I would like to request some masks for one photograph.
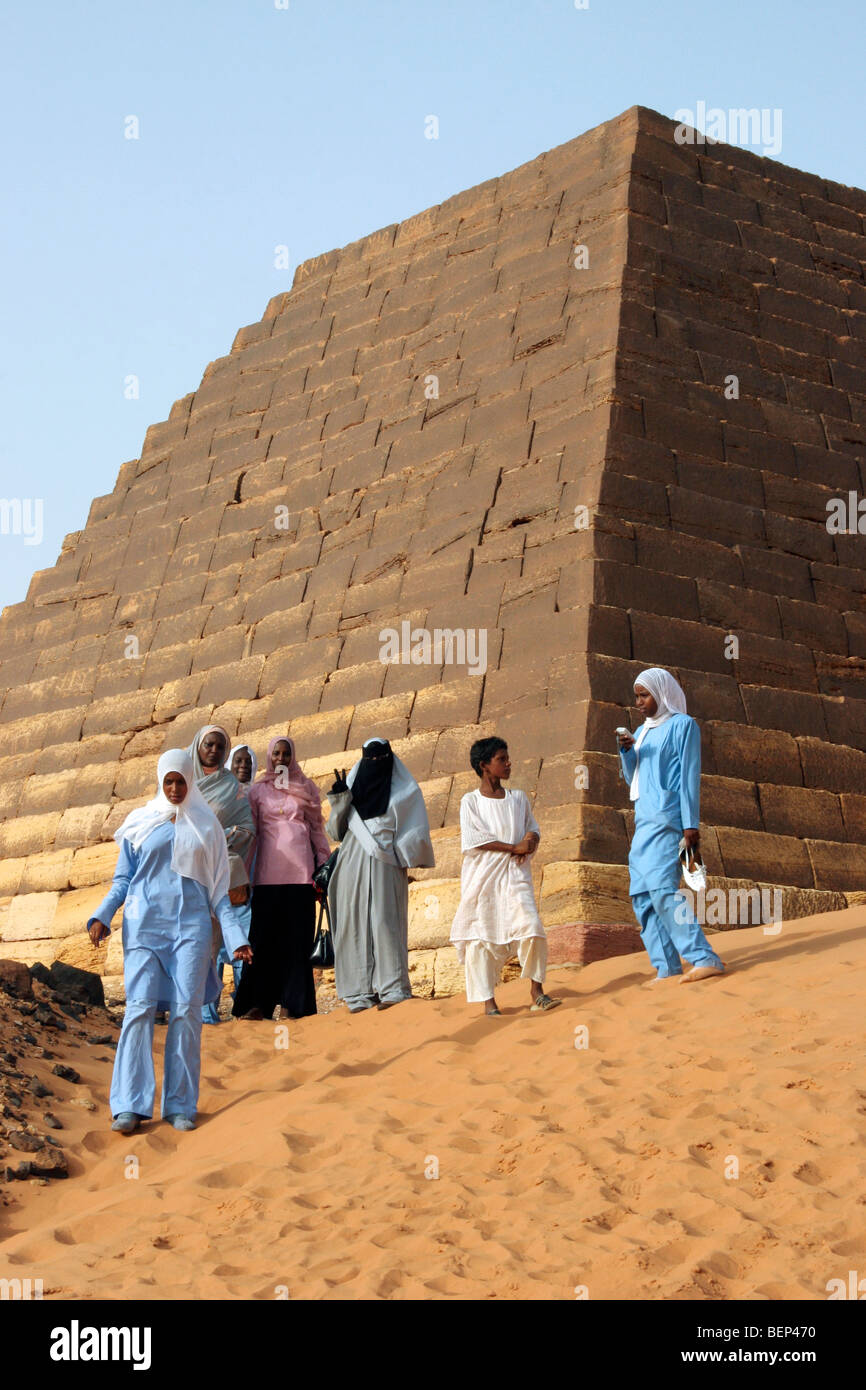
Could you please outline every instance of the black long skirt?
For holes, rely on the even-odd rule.
[[[250,942],[254,959],[244,965],[232,1012],[235,1018],[255,1009],[260,1010],[264,1018],[270,1018],[277,1004],[286,1010],[290,1018],[299,1018],[317,1013],[314,979],[310,956],[314,939],[316,894],[312,884],[256,885],[252,893]]]

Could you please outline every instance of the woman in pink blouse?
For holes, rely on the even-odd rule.
[[[316,893],[312,881],[312,872],[329,858],[330,846],[324,830],[320,793],[315,783],[302,773],[295,758],[294,742],[286,736],[270,740],[266,772],[249,788],[248,797],[256,829],[258,850],[255,867],[250,940],[255,958],[244,968],[233,1006],[233,1016],[248,1019],[270,1019],[277,1005],[282,1015],[297,1018],[317,1013],[311,953],[314,938]]]

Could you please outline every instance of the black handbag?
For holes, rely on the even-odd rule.
[[[323,895],[319,903],[319,913],[310,960],[313,968],[330,969],[334,967],[335,960],[333,940],[327,897]],[[327,927],[323,924],[327,918]]]
[[[312,882],[321,893],[327,894],[331,878],[336,864],[339,851],[339,847],[334,849],[327,860],[315,870],[312,876]]]

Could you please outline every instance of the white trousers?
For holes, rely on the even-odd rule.
[[[544,983],[547,959],[547,937],[532,936],[513,943],[500,945],[477,939],[470,940],[466,945],[464,959],[467,1001],[473,1003],[486,1001],[493,997],[503,967],[507,960],[517,954],[521,969],[521,977]]]

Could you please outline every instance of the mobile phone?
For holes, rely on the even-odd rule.
[[[623,726],[618,726],[615,731],[617,735],[626,736],[631,737],[631,731],[627,728]]]

